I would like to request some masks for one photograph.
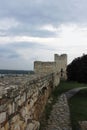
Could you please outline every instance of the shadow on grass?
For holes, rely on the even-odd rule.
[[[87,89],[86,89],[79,91],[76,95],[69,100],[69,103],[71,115],[72,126],[73,130],[77,130],[79,128],[78,121],[82,121],[87,120]]]

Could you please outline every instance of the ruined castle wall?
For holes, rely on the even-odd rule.
[[[66,72],[67,62],[67,55],[65,54],[60,55],[60,56],[57,54],[55,54],[55,55],[54,59],[55,57],[56,67],[57,71],[60,72],[61,70],[62,68],[64,72],[65,70]]]
[[[56,86],[59,84],[61,76],[60,72],[62,67],[65,72],[66,68],[67,59],[66,55],[60,55],[62,56],[55,55],[55,61],[53,62],[35,62],[34,65],[34,70],[36,74],[34,75],[34,79],[26,81],[26,83],[24,80],[24,83],[17,87],[8,89],[7,90],[1,97],[0,95],[0,130],[35,130],[40,127],[38,126],[40,125],[39,122],[38,122],[43,111],[47,102],[49,96],[51,92],[54,88]],[[21,83],[21,80],[20,81]]]
[[[64,77],[62,78],[66,79],[66,74],[67,60],[67,55],[65,54],[60,55],[56,54],[54,56],[54,62],[47,62],[35,61],[34,64],[34,69],[35,73],[40,73],[38,74],[45,73],[55,73],[55,78],[58,78],[59,74],[60,73],[61,73],[62,70],[62,75],[60,74],[60,77]],[[58,73],[58,77],[57,75]]]
[[[54,62],[47,62],[35,61],[34,64],[34,72],[36,73],[40,73],[38,74],[43,73],[51,73],[55,71],[55,67],[56,63]]]
[[[56,63],[55,72],[61,73],[60,74],[60,78],[63,79],[67,79],[66,69],[67,67],[67,55],[65,54],[60,55],[60,56],[57,54],[56,53],[54,58],[56,59],[54,59]]]
[[[17,88],[18,89],[8,90],[8,91],[7,95],[3,95],[2,98],[1,100],[0,98],[0,130],[28,130],[37,129],[35,128],[39,127],[39,122],[38,122],[43,111],[45,107],[47,101],[50,94],[53,89],[54,84],[53,83],[54,79],[54,75],[53,74],[49,74],[49,75],[40,76],[36,76],[36,78],[27,82],[22,86]]]

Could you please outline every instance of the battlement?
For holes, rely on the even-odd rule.
[[[34,64],[34,69],[35,73],[40,73],[38,74],[43,73],[51,73],[55,71],[54,69],[56,64],[55,62],[45,62],[39,61],[35,61]]]
[[[67,55],[65,54],[57,55],[59,54],[54,54],[54,61],[62,60],[66,60],[67,59]]]
[[[49,62],[35,61],[34,64],[34,69],[35,73],[40,73],[38,74],[43,73],[52,73],[52,72],[56,73],[60,73],[62,71],[65,73],[66,73],[67,61],[67,55],[65,54],[60,55],[56,54],[54,56],[54,61],[53,62]],[[67,77],[65,76],[66,74],[63,74],[62,77],[64,76],[65,79]]]

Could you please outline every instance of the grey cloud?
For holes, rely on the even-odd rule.
[[[29,27],[29,25],[25,25],[15,28],[13,28],[9,29],[9,32],[8,30],[4,32],[8,35],[17,35],[15,36],[20,35],[24,35],[36,37],[38,36],[39,37],[51,37],[56,35],[56,33],[55,32],[51,32],[46,30],[41,30],[35,27],[36,28],[32,27]]]
[[[54,26],[55,28],[59,26],[60,26],[60,24],[72,23],[81,24],[87,24],[87,12],[86,14],[87,6],[87,0],[46,0],[48,1],[42,0],[4,0],[0,1],[0,20],[7,18],[8,19],[13,19],[15,25],[16,20],[18,22],[18,26],[12,26],[6,29],[1,28],[0,31],[0,36],[6,36],[6,35],[10,37],[10,35],[17,35],[15,36],[23,35],[27,35],[35,37],[49,37],[53,36],[53,38],[56,34],[57,33],[48,31],[42,30],[39,29],[44,25],[50,24]],[[43,46],[37,43],[22,42],[20,43],[11,43],[7,45],[3,46],[0,45],[0,68],[8,68],[12,69],[9,67],[20,69],[24,68],[28,69],[30,66],[30,69],[32,65],[31,61],[32,61],[36,58],[34,57],[40,54],[40,53],[44,53],[45,56],[45,50],[50,52],[53,53],[55,49],[60,53],[63,52],[65,53],[69,51],[71,49],[68,47],[63,45],[63,49],[61,45],[60,46],[57,50],[56,48],[50,48],[50,45],[46,46]],[[25,51],[27,47],[31,49],[32,56],[33,57],[29,56],[30,60],[28,61],[22,57],[21,58],[21,54],[17,53],[17,49],[22,50],[24,47]],[[42,59],[43,54],[39,56]],[[34,52],[37,52],[37,55],[34,54]],[[72,54],[72,51],[68,52],[70,53],[71,52]],[[6,22],[5,20],[6,24],[9,24]],[[38,51],[40,50],[41,52]]]
[[[14,53],[7,56],[7,58],[11,59],[9,58],[13,59],[16,58],[16,59],[20,58],[20,55],[16,53]]]
[[[55,49],[49,48],[49,46],[43,45],[38,44],[40,43],[28,42],[17,42],[15,43],[9,44],[9,48],[13,50],[14,49],[15,50],[25,48],[23,49],[30,48],[28,49],[32,48],[36,50],[40,49],[53,50]]]
[[[0,56],[0,69],[8,69],[12,70],[10,69],[23,70],[27,70],[32,69],[33,71],[32,67],[32,63],[31,62],[27,62],[27,61],[21,58],[17,58],[13,59],[9,58],[10,59],[6,58],[2,59]]]
[[[0,56],[1,58],[14,59],[15,58],[16,59],[21,58],[21,54],[20,56],[19,53],[17,53],[18,50],[25,49],[29,49],[27,48],[37,51],[40,49],[44,49],[42,50],[47,49],[45,50],[50,50],[47,46],[38,44],[39,43],[27,42],[14,42],[16,43],[12,43],[5,45],[1,45],[0,48]]]
[[[17,53],[14,49],[15,48],[11,48],[11,47],[7,45],[8,46],[1,46],[0,49],[0,58],[8,58],[6,59],[13,58],[19,58],[21,56],[18,54]]]
[[[40,32],[39,27],[45,24],[52,24],[53,26],[57,26],[61,24],[62,23],[72,22],[77,23],[86,23],[87,21],[87,12],[86,14],[87,6],[87,1],[85,0],[60,0],[46,0],[48,1],[40,0],[33,1],[29,0],[8,0],[10,1],[3,0],[0,4],[0,18],[6,17],[10,18],[14,18],[15,19],[20,23],[19,27],[15,28],[13,28],[10,30],[9,31],[10,35],[12,32],[15,36],[15,32],[17,34],[28,34],[34,36],[50,36],[55,35],[55,34],[45,31],[41,31]]]
[[[85,12],[87,7],[87,1],[85,0],[81,1],[83,0],[57,0],[53,1],[55,0],[42,1],[38,2],[37,0],[36,1],[26,0],[27,1],[23,0],[9,0],[9,2],[5,0],[2,1],[4,2],[1,2],[2,13],[1,13],[2,15],[3,12],[4,16],[8,16],[7,15],[12,17],[12,16],[16,18],[20,21],[24,21],[22,22],[26,23],[30,22],[32,24],[43,24],[44,22],[46,23],[50,23],[50,22],[55,24],[56,23],[67,21],[75,21],[81,20],[83,19],[79,19],[83,17],[85,20],[85,16],[87,20],[87,16]],[[81,15],[82,14],[84,15]]]

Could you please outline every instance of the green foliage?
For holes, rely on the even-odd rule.
[[[73,60],[71,64],[69,64],[67,68],[67,72],[68,80],[70,80],[80,82],[87,83],[87,55],[83,55],[82,57],[79,57]]]

